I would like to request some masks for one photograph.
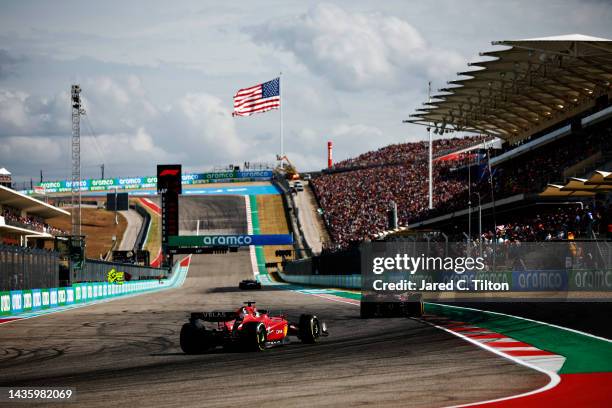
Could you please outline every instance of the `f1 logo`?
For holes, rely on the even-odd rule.
[[[178,175],[179,171],[179,169],[166,169],[162,171],[159,176],[161,177],[166,176],[174,176]]]

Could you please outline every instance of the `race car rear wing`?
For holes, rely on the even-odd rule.
[[[195,320],[202,320],[208,322],[222,322],[234,320],[238,318],[238,314],[234,311],[227,312],[225,311],[213,311],[211,312],[192,312],[190,315],[190,320],[194,321]]]

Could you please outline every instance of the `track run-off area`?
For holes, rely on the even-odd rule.
[[[57,313],[32,315],[0,325],[0,386],[75,387],[79,406],[101,406],[118,405],[183,407],[188,406],[341,406],[356,405],[433,407],[472,404],[490,406],[604,406],[612,383],[612,345],[608,339],[523,318],[467,308],[427,304],[424,319],[360,319],[357,292],[283,284],[272,279],[262,267],[263,249],[252,247],[235,253],[192,256],[173,272],[173,283],[164,289],[119,297],[93,304],[68,307]],[[303,313],[314,313],[329,324],[330,336],[313,346],[297,342],[260,353],[228,353],[220,350],[202,355],[184,355],[180,349],[178,334],[190,311],[233,310],[247,300],[255,300],[260,307],[288,314],[291,321]],[[220,231],[227,233],[258,233],[259,223],[255,199],[243,196],[194,195],[181,198],[181,233]],[[239,292],[238,282],[254,275],[265,285],[261,291]]]

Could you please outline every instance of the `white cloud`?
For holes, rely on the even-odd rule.
[[[209,168],[216,163],[241,162],[250,147],[250,141],[241,141],[238,137],[231,111],[217,97],[204,93],[191,92],[171,101],[163,108],[158,108],[149,100],[139,78],[132,75],[123,81],[106,77],[84,79],[82,95],[87,114],[81,121],[81,155],[84,168],[97,166],[104,162],[108,170],[120,168],[126,174],[140,174],[153,171],[155,163],[172,162],[182,162],[186,167]],[[0,163],[18,175],[40,168],[57,168],[58,175],[53,177],[67,177],[70,167],[70,99],[67,91],[52,98],[34,96],[25,92],[0,90]]]
[[[335,137],[342,138],[347,136],[353,138],[362,140],[360,139],[375,139],[379,138],[383,136],[383,132],[379,129],[375,127],[362,124],[341,124],[333,128],[332,133]]]
[[[453,51],[430,47],[421,34],[408,22],[399,18],[378,13],[351,12],[332,4],[319,4],[304,14],[254,27],[250,31],[256,42],[271,45],[282,50],[291,52],[312,71],[329,79],[339,88],[349,90],[358,90],[364,87],[391,89],[400,85],[406,86],[418,79],[444,76],[456,72],[458,67],[465,66],[464,57]]]
[[[0,136],[10,134],[15,135],[45,134],[43,135],[57,134],[70,129],[69,115],[63,117],[60,113],[66,110],[69,111],[69,97],[68,93],[60,93],[52,97],[35,97],[23,91],[13,91],[0,89]]]
[[[102,134],[95,137],[91,136],[82,137],[82,162],[89,164],[105,162],[107,167],[114,168],[118,165],[130,169],[127,173],[134,175],[142,173],[144,169],[152,169],[156,163],[169,162],[182,158],[180,154],[176,154],[169,152],[154,141],[153,137],[146,129],[141,127],[132,133],[130,132],[114,134]]]
[[[61,147],[51,138],[35,138],[20,136],[4,138],[0,146],[0,160],[7,161],[16,158],[25,162],[33,164],[43,162],[51,162],[61,158]]]
[[[102,98],[108,99],[122,107],[126,106],[130,102],[130,98],[125,89],[110,78],[105,77],[103,78],[98,78],[91,82],[95,90],[97,95]]]
[[[194,148],[200,148],[208,150],[226,158],[240,158],[246,148],[245,144],[237,136],[234,121],[229,110],[223,106],[222,101],[217,97],[204,93],[189,93],[179,101],[179,105],[182,111],[190,121],[194,131],[189,138],[190,142]]]
[[[0,164],[29,179],[42,168],[47,176],[53,167],[70,174],[70,82],[81,83],[87,116],[82,126],[84,171],[98,172],[96,165],[106,161],[107,175],[136,175],[153,172],[156,161],[181,161],[185,168],[203,170],[215,165],[246,161],[271,161],[278,148],[278,111],[241,119],[231,117],[231,96],[240,87],[269,79],[283,71],[285,149],[300,170],[315,170],[325,166],[326,140],[334,140],[336,161],[389,144],[426,138],[426,129],[401,122],[426,99],[426,83],[431,79],[436,89],[466,69],[464,55],[479,60],[478,52],[490,49],[490,41],[577,32],[612,38],[609,1],[561,0],[552,5],[525,1],[495,2],[442,0],[434,2],[331,0],[335,5],[290,1],[203,5],[201,1],[152,3],[146,7],[125,7],[124,1],[109,0],[109,6],[98,9],[93,19],[88,4],[58,4],[43,10],[37,2],[18,2],[0,12],[0,88]],[[11,138],[27,136],[36,141],[29,147]],[[97,134],[98,150],[90,137],[89,122]]]
[[[0,126],[10,129],[13,128],[24,128],[27,124],[27,114],[25,110],[25,101],[27,97],[27,94],[20,92],[2,91],[0,94]]]
[[[338,161],[378,147],[384,138],[384,134],[382,130],[375,127],[362,124],[348,124],[344,123],[333,127],[329,132],[323,132],[310,128],[303,128],[289,140],[287,154],[291,161],[296,165],[299,170],[311,170],[323,168],[326,164],[327,156],[327,141],[332,140],[334,148],[334,161]],[[294,141],[295,140],[299,141],[298,147]]]

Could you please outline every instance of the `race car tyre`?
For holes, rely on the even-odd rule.
[[[182,350],[187,354],[200,354],[206,352],[210,348],[206,333],[202,330],[195,327],[190,323],[186,323],[181,327],[180,338],[180,345]]]
[[[248,322],[242,326],[241,333],[241,342],[244,349],[248,351],[261,351],[265,350],[266,339],[267,337],[266,329],[264,323],[258,322]]]
[[[319,321],[317,317],[313,315],[302,314],[299,320],[298,331],[299,329],[298,337],[303,343],[310,344],[316,343],[318,339],[321,335],[321,326]]]
[[[406,317],[421,317],[423,314],[423,303],[422,301],[418,301],[416,302],[406,302],[404,305],[404,310]]]
[[[374,317],[376,309],[375,307],[376,305],[372,303],[368,302],[361,302],[360,305],[360,318],[364,319]]]

